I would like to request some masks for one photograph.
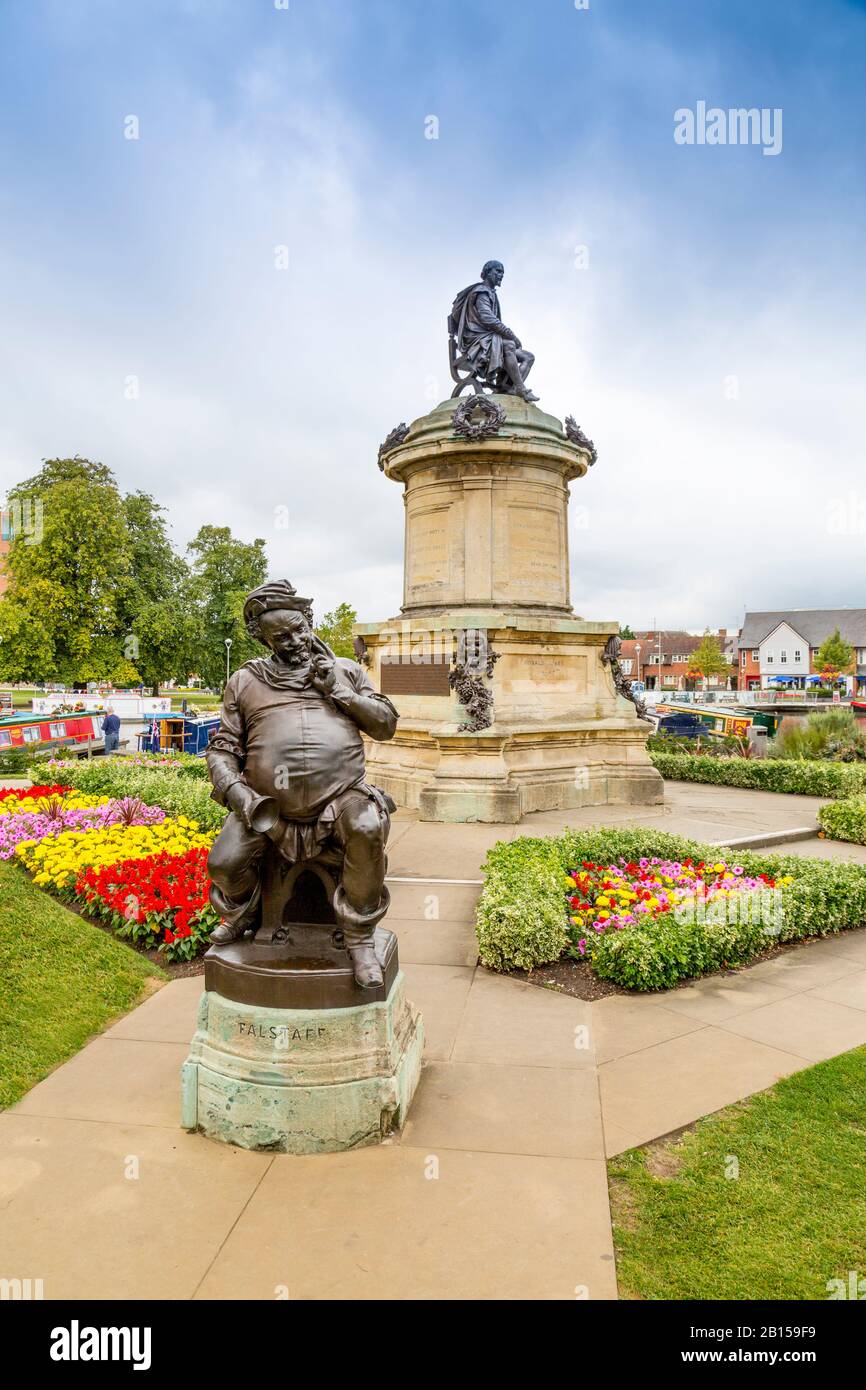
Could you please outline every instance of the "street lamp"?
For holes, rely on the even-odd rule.
[[[226,650],[226,685],[230,677],[230,653],[233,642],[231,638],[224,639]]]
[[[641,646],[640,642],[635,642],[635,660],[637,681],[643,684],[640,664]]]

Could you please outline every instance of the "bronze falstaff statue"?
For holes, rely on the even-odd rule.
[[[313,633],[311,601],[299,596],[288,581],[274,581],[250,593],[243,608],[247,631],[270,649],[271,655],[246,662],[226,683],[220,727],[206,752],[214,799],[231,811],[209,854],[210,901],[223,920],[210,939],[217,944],[231,942],[259,926],[265,853],[276,853],[290,865],[314,860],[325,850],[337,851],[341,864],[332,906],[360,986],[374,988],[383,984],[382,968],[373,947],[374,929],[389,907],[385,851],[393,801],[366,781],[362,733],[381,742],[393,738],[399,715],[389,700],[375,690],[361,664],[337,656]]]

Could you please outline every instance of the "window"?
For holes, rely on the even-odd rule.
[[[772,652],[767,652],[766,657],[766,664],[773,664],[774,660],[774,656]]]
[[[62,722],[52,723],[49,725],[50,735],[53,738],[61,738],[66,736],[66,723],[61,721]]]
[[[787,663],[787,650],[783,648],[780,652],[780,661],[783,665]]]
[[[25,726],[23,730],[23,738],[25,742],[36,742],[40,740],[40,732],[38,724],[37,725]]]
[[[758,650],[752,650],[752,658],[754,662],[759,662],[760,654]]]
[[[797,665],[801,662],[802,658],[800,650],[795,649],[794,654],[794,661]]]
[[[744,670],[747,660],[747,654],[744,650],[741,654],[741,666]]]
[[[7,730],[0,730],[0,746],[5,747],[10,746],[12,741],[11,731]]]

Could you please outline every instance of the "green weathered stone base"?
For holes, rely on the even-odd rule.
[[[206,990],[199,1005],[198,1028],[182,1071],[182,1126],[217,1140],[250,1149],[299,1154],[338,1151],[376,1143],[402,1127],[420,1074],[423,1045],[422,1017],[405,998],[404,977],[400,971],[386,1001],[330,1010],[285,1010],[238,1003]]]

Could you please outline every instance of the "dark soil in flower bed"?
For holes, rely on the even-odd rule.
[[[611,981],[601,980],[595,975],[589,962],[563,958],[548,965],[538,967],[530,972],[518,970],[507,972],[508,977],[590,1002],[614,994],[640,997],[635,990],[622,987]],[[808,940],[798,940],[773,946],[741,967],[714,972],[712,976],[699,976],[678,982],[673,989],[689,987],[699,979],[710,978],[721,981],[738,975],[750,965],[774,958],[808,944]]]
[[[635,992],[619,986],[613,982],[602,980],[595,975],[589,962],[562,958],[557,961],[538,967],[531,971],[516,970],[508,973],[508,977],[584,1000],[591,1001],[613,994],[631,994]]]

